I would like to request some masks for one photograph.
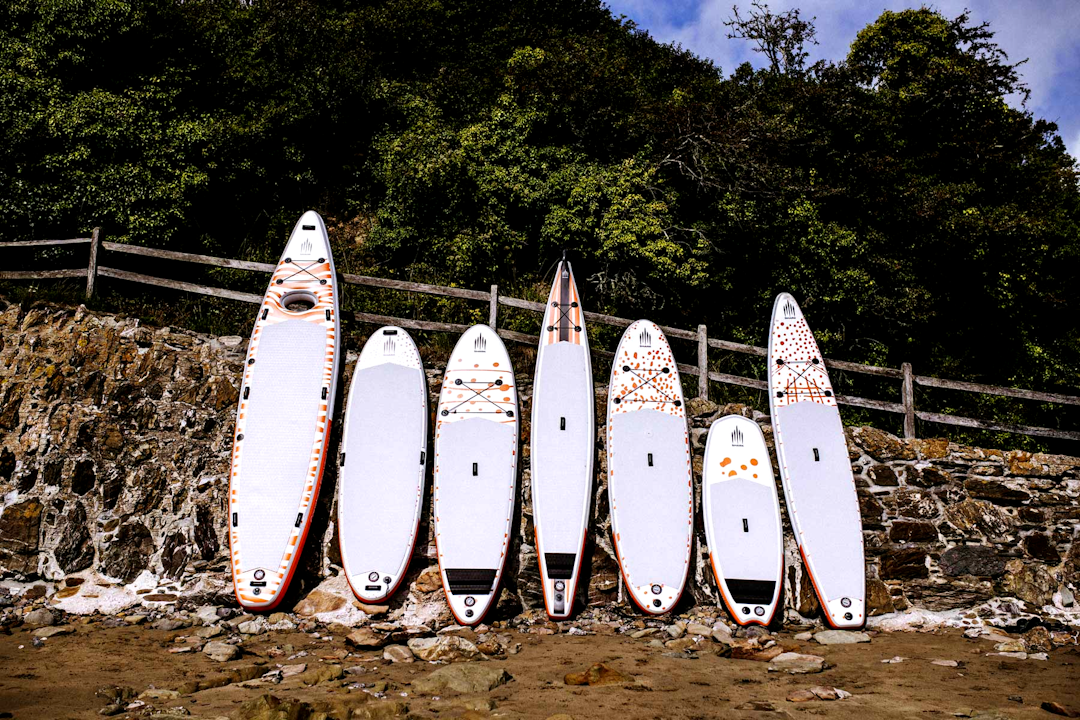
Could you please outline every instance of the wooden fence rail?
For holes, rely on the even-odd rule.
[[[913,374],[910,363],[903,363],[899,369],[825,358],[825,366],[830,369],[892,379],[901,381],[899,402],[840,395],[836,397],[838,404],[903,415],[904,436],[912,440],[916,435],[916,419],[924,422],[1050,438],[1080,441],[1080,431],[1003,423],[955,415],[916,410],[914,404],[914,385],[976,394],[1000,396],[1055,404],[1080,405],[1080,397],[1076,396],[944,379]],[[271,264],[150,248],[101,240],[99,229],[95,228],[90,237],[49,240],[34,240],[0,243],[0,247],[33,247],[90,244],[90,254],[87,268],[27,271],[0,271],[0,280],[19,280],[86,277],[86,298],[93,297],[96,278],[103,277],[256,304],[263,302],[261,295],[173,280],[99,265],[99,253],[103,251],[272,274],[276,266]],[[544,314],[546,307],[543,303],[500,295],[496,284],[484,291],[341,273],[340,278],[346,284],[433,295],[488,303],[488,324],[506,340],[535,345],[540,340],[538,336],[498,327],[498,309],[503,306]],[[696,330],[660,326],[669,337],[696,343],[696,365],[678,363],[679,372],[698,379],[698,397],[709,399],[709,381],[765,391],[769,388],[764,380],[709,370],[708,350],[714,349],[760,357],[767,357],[767,348],[708,337],[706,325],[699,325]],[[459,333],[468,329],[468,325],[355,312],[352,317],[358,322],[382,325],[391,324],[414,330]],[[584,315],[588,323],[627,328],[634,320],[586,311]],[[599,357],[612,358],[615,353],[593,347],[592,352]]]

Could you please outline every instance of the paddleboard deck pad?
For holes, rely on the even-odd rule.
[[[724,605],[736,623],[743,625],[757,624],[769,626],[780,602],[783,577],[783,534],[779,503],[770,457],[761,430],[756,422],[738,415],[729,415],[714,422],[709,431],[703,466],[702,499],[705,528],[711,563]]]
[[[770,402],[776,449],[790,520],[802,556],[829,625],[835,628],[856,628],[865,624],[865,562],[859,505],[844,432],[833,389],[818,346],[797,303],[791,295],[782,292],[774,303],[768,353]]]
[[[400,327],[391,326],[378,329],[367,341],[356,362],[347,399],[339,463],[337,507],[337,530],[344,571],[354,594],[364,603],[379,603],[393,594],[406,573],[414,546],[423,502],[427,447],[427,385],[420,354],[410,335]]]
[[[632,601],[648,614],[661,614],[673,609],[685,586],[691,552],[693,517],[692,467],[686,413],[677,365],[665,335],[657,325],[644,319],[633,323],[625,330],[613,360],[608,402],[606,434],[610,512],[615,548],[625,584]]]
[[[239,603],[249,610],[270,610],[280,602],[297,565],[322,480],[338,373],[339,351],[338,298],[334,265],[323,220],[315,211],[307,211],[296,224],[266,292],[251,335],[241,387],[231,463],[228,523],[234,588]]]
[[[533,388],[530,453],[533,517],[546,612],[553,618],[566,618],[572,610],[581,564],[590,507],[595,449],[595,406],[590,354],[579,296],[569,261],[561,260],[557,269],[542,327]]]
[[[434,498],[435,534],[442,581],[450,608],[459,625],[478,624],[495,600],[507,555],[515,502],[518,441],[518,411],[516,381],[507,351],[498,335],[486,325],[477,325],[462,334],[447,364],[436,415],[435,441]]]

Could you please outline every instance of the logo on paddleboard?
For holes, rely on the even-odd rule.
[[[301,246],[300,251],[302,255],[310,255],[312,251],[313,246],[310,240],[304,240]]]
[[[796,318],[796,312],[794,304],[788,299],[783,307],[783,312],[785,320],[792,320]]]
[[[744,436],[740,428],[736,427],[731,435],[732,445],[734,447],[744,447]]]
[[[478,353],[486,352],[486,348],[487,344],[486,338],[482,335],[478,335],[474,341],[474,351]]]
[[[384,356],[394,356],[396,353],[396,344],[394,338],[387,338],[384,343],[383,352]]]
[[[642,348],[650,348],[652,343],[652,337],[647,328],[644,328],[639,335],[639,346]]]

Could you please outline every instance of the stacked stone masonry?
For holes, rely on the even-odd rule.
[[[0,301],[0,595],[17,586],[64,597],[78,594],[84,578],[95,578],[95,586],[133,587],[141,599],[162,602],[230,602],[225,513],[231,435],[246,340],[238,337],[211,337],[173,328],[149,328],[132,319],[45,304],[17,305]],[[942,439],[905,441],[871,427],[851,427],[846,430],[864,524],[869,608],[871,616],[920,608],[931,611],[970,609],[997,602],[1015,613],[1078,620],[1073,595],[1080,583],[1080,458],[963,447]],[[542,607],[532,525],[527,446],[531,378],[519,371],[523,449],[520,522],[499,612],[512,613]],[[597,385],[597,467],[587,580],[578,591],[580,603],[624,603],[610,539],[602,442],[606,386]],[[337,543],[332,522],[336,472],[328,467],[312,529],[291,593],[294,603],[338,569]],[[423,571],[435,563],[428,511],[422,520],[421,537],[410,573],[410,588],[390,604],[442,602],[437,575]],[[743,405],[720,407],[703,400],[688,401],[698,498],[702,458],[708,425],[726,413],[740,413],[759,422],[771,446],[769,418]],[[817,617],[818,606],[802,568],[785,513],[788,620]],[[699,512],[692,575],[681,607],[717,604]],[[434,408],[442,368],[428,367]],[[348,382],[357,347],[350,347],[342,383]]]

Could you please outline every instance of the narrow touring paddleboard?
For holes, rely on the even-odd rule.
[[[672,609],[684,590],[691,552],[693,516],[692,467],[686,414],[677,366],[666,337],[657,325],[644,319],[633,322],[623,334],[613,361],[607,412],[607,460],[610,513],[616,553],[630,598],[645,612],[659,615]]]
[[[339,352],[338,295],[333,261],[323,219],[314,211],[307,211],[296,224],[267,289],[252,332],[242,382],[232,455],[228,517],[233,580],[236,596],[244,609],[270,610],[280,602],[295,570],[310,523],[323,474],[338,374]]]
[[[357,360],[347,398],[339,463],[337,507],[338,537],[345,574],[355,595],[364,603],[379,603],[393,594],[407,571],[416,536],[423,501],[427,434],[427,386],[420,354],[410,335],[400,327],[383,327],[370,336]]]
[[[790,519],[806,570],[812,581],[829,625],[835,628],[856,628],[865,624],[865,565],[860,511],[843,428],[834,393],[820,351],[797,303],[790,294],[781,293],[774,303],[768,353],[770,404],[777,454]]]
[[[533,391],[530,452],[533,517],[546,611],[551,617],[562,618],[570,614],[574,600],[588,522],[593,475],[595,436],[595,407],[590,355],[583,314],[570,263],[564,259],[559,263],[541,330]]]
[[[507,555],[515,502],[518,441],[518,409],[516,383],[508,354],[499,336],[486,325],[476,325],[462,335],[448,361],[436,415],[434,489],[435,534],[443,585],[453,615],[461,625],[473,625],[479,622],[495,600]]]
[[[756,422],[738,415],[729,415],[714,422],[710,428],[704,459],[702,499],[706,535],[712,567],[724,604],[732,618],[740,625],[759,624],[767,627],[774,617],[780,599],[783,577],[783,535],[779,503],[770,457],[761,430]]]

